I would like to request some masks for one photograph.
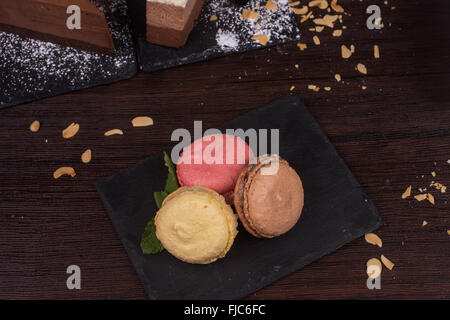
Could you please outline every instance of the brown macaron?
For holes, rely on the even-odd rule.
[[[288,162],[276,155],[258,157],[256,164],[248,164],[241,173],[237,181],[234,192],[234,205],[240,220],[247,231],[256,237],[270,238],[278,236],[287,232],[295,225],[300,217],[304,203],[304,192],[302,182],[299,176],[294,169],[290,167]]]

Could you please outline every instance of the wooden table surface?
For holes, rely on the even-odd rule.
[[[385,223],[377,232],[383,241],[382,249],[368,244],[362,238],[352,242],[335,252],[251,295],[251,299],[420,298],[450,298],[450,230],[449,194],[429,187],[431,180],[450,186],[450,89],[450,1],[388,0],[387,4],[379,0],[350,1],[340,0],[348,15],[344,15],[343,25],[347,27],[341,37],[333,37],[329,28],[319,33],[309,31],[313,21],[302,23],[302,41],[309,47],[302,51],[293,43],[147,74],[142,72],[131,80],[84,90],[0,110],[0,299],[144,299],[146,294],[110,221],[94,186],[94,182],[132,165],[166,147],[175,128],[193,128],[193,120],[202,120],[204,127],[216,127],[233,118],[283,95],[296,94],[303,100],[377,207]],[[368,290],[366,286],[365,261],[382,253],[396,264],[393,270],[383,269],[381,290]],[[385,27],[380,30],[368,30],[366,8],[372,3],[380,6]],[[66,289],[66,267],[72,264],[80,265],[82,273],[82,290]],[[410,184],[415,195],[421,187],[434,195],[435,204],[410,198],[402,200],[401,195]],[[130,119],[138,115],[149,115],[156,121],[153,127],[131,128]],[[65,177],[54,181],[52,172],[63,165],[74,166],[77,178]],[[74,138],[65,140],[60,131],[72,122],[80,123],[81,129]],[[347,60],[341,58],[340,44],[355,45],[355,53]],[[80,155],[87,148],[94,150],[91,164],[81,164]],[[103,132],[113,128],[123,128],[124,136],[103,137]],[[27,128],[36,118],[42,125],[39,133],[31,133]],[[373,59],[374,44],[380,45],[381,59]],[[368,68],[365,76],[354,69],[359,62]],[[322,89],[318,92],[307,89],[311,83]],[[312,38],[316,33],[322,44],[314,45]],[[344,80],[339,83],[333,78],[338,72]]]

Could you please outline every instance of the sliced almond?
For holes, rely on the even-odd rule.
[[[413,197],[418,201],[422,201],[426,199],[427,199],[427,194],[419,194]]]
[[[331,91],[331,87],[327,86],[323,88],[325,89],[323,90],[327,91]]]
[[[341,54],[342,58],[347,59],[352,55],[352,51],[346,46],[345,45],[341,45]]]
[[[309,9],[308,8],[307,6],[303,6],[302,8],[297,8],[291,7],[291,9],[294,13],[295,14],[299,15],[303,15],[307,13]]]
[[[394,263],[393,263],[387,258],[383,255],[381,255],[381,260],[387,269],[392,270],[394,267]]]
[[[123,135],[123,131],[120,129],[114,129],[110,130],[104,133],[105,136],[118,135]]]
[[[153,125],[153,120],[151,117],[145,116],[140,116],[136,117],[131,120],[133,127],[142,127],[149,126]]]
[[[315,45],[320,45],[320,40],[317,35],[314,35],[313,37],[313,41]]]
[[[358,63],[357,68],[358,71],[363,74],[367,74],[367,69],[364,64],[360,63]]]
[[[92,153],[91,149],[88,149],[86,150],[82,153],[81,158],[82,162],[87,164],[88,163],[91,161],[92,157]]]
[[[300,51],[302,51],[307,48],[307,45],[304,43],[299,43],[301,42],[297,43],[298,48],[299,46]]]
[[[433,195],[431,193],[427,193],[426,197],[429,202],[434,205],[435,204],[435,200]]]
[[[301,16],[300,23],[302,23],[308,20],[312,15],[312,11],[309,12],[305,15]]]
[[[216,15],[211,15],[209,19],[209,21],[216,21],[218,19]]]
[[[40,127],[40,122],[37,120],[36,120],[32,122],[29,128],[31,132],[35,132],[39,131]]]
[[[295,87],[293,84],[290,88],[291,93],[295,88]]]
[[[372,258],[368,260],[366,264],[367,269],[366,270],[367,274],[370,278],[374,279],[378,278],[381,274],[382,269],[382,265],[379,259],[375,258]]]
[[[448,235],[450,235],[450,229],[448,229],[447,232]]]
[[[278,7],[276,3],[275,4],[272,0],[268,0],[265,6],[266,10],[270,11],[277,10]]]
[[[332,35],[335,37],[340,37],[342,35],[342,31],[341,29],[337,29],[333,31]]]
[[[423,220],[422,227],[426,226],[428,223],[426,220]]]
[[[325,0],[313,0],[308,3],[309,8],[310,7],[318,7],[323,10],[324,9],[328,8],[328,2]]]
[[[318,25],[323,25],[332,28],[334,27],[334,23],[338,18],[338,16],[336,15],[330,15],[326,14],[323,18],[317,18],[313,20],[314,23]]]
[[[341,75],[339,74],[335,74],[334,78],[335,78],[337,82],[340,82],[341,80]]]
[[[254,35],[252,38],[253,40],[258,41],[261,45],[265,46],[267,44],[268,40],[268,39],[267,35]]]
[[[255,11],[251,10],[244,10],[242,14],[242,18],[246,20],[254,20],[258,19],[259,15],[259,13]]]
[[[67,128],[62,131],[62,137],[66,139],[71,138],[77,134],[79,130],[80,127],[79,124],[75,123],[71,123]]]
[[[365,239],[367,243],[374,245],[376,245],[381,248],[382,246],[382,241],[380,237],[373,233],[368,233],[365,235]]]
[[[314,29],[315,31],[320,33],[321,32],[323,31],[325,27],[323,26],[316,26]]]
[[[408,198],[411,194],[412,186],[410,186],[412,185],[408,186],[404,193],[402,194],[401,198],[404,199]]]
[[[54,179],[57,179],[64,175],[70,175],[71,177],[75,177],[76,175],[75,170],[71,167],[61,167],[54,171],[53,175]]]
[[[380,58],[380,54],[379,47],[378,45],[374,45],[374,57],[375,59],[379,59]]]
[[[343,7],[337,4],[337,0],[332,0],[330,5],[332,9],[336,12],[343,13],[344,11]]]
[[[296,1],[294,2],[289,2],[288,5],[291,6],[296,6],[300,4],[300,1]]]

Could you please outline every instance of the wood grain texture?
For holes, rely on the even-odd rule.
[[[379,210],[385,224],[377,233],[383,240],[383,249],[367,244],[362,238],[250,296],[255,299],[418,298],[450,298],[450,236],[449,193],[433,192],[437,204],[399,198],[407,186],[427,187],[432,180],[450,185],[450,108],[450,3],[446,1],[420,1],[392,0],[387,7],[382,1],[340,1],[341,5],[352,15],[343,17],[346,29],[341,37],[332,37],[330,28],[318,33],[322,45],[314,46],[311,21],[301,25],[307,49],[301,52],[294,43],[147,74],[141,73],[131,80],[80,91],[0,110],[0,299],[144,299],[146,295],[117,236],[95,189],[94,182],[129,166],[167,146],[170,142],[170,133],[177,128],[193,128],[193,120],[203,120],[204,127],[216,127],[236,116],[289,93],[300,96]],[[397,265],[391,270],[382,271],[382,290],[367,290],[366,285],[365,264],[368,259],[383,254]],[[383,30],[371,31],[365,27],[366,9],[369,4],[380,4],[385,25]],[[82,272],[82,290],[66,290],[66,267],[71,264],[80,265]],[[76,178],[64,177],[55,181],[51,175],[59,166],[73,166],[77,173]],[[155,123],[153,127],[133,128],[130,121],[138,115],[150,115]],[[63,139],[60,132],[72,122],[80,123],[80,131],[72,139]],[[340,58],[340,44],[354,44],[357,50],[349,60]],[[92,162],[84,165],[79,158],[86,148],[92,149]],[[115,128],[123,129],[125,135],[105,137],[103,132]],[[332,87],[331,92],[307,90],[309,84]],[[41,121],[41,129],[35,134],[27,129],[33,120]],[[354,69],[358,63],[364,63],[369,73],[365,77]],[[373,59],[373,44],[380,46],[381,59]],[[344,82],[336,83],[334,73],[340,73]],[[421,226],[424,219],[430,224]]]

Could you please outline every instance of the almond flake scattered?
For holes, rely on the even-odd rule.
[[[267,44],[268,40],[268,39],[267,35],[254,35],[252,38],[253,40],[258,41],[261,45],[265,46]]]
[[[79,130],[80,127],[79,124],[75,123],[71,123],[68,127],[63,130],[62,133],[63,138],[67,139],[71,138],[77,134]]]
[[[434,205],[435,204],[435,200],[433,195],[429,193],[427,193],[427,197],[426,197],[429,202]]]
[[[290,6],[296,6],[300,4],[300,1],[294,1],[296,2],[291,2],[287,4]]]
[[[352,55],[352,51],[346,46],[345,45],[341,45],[341,54],[342,58],[347,59]]]
[[[307,45],[304,43],[299,43],[301,42],[297,43],[297,45],[301,51],[302,51],[307,48]]]
[[[426,226],[428,223],[426,220],[423,220],[422,227]]]
[[[309,86],[308,84],[308,89],[312,90],[316,92],[317,92],[321,89],[315,85],[310,84]]]
[[[323,10],[324,9],[328,8],[328,2],[325,0],[313,0],[309,2],[308,6],[311,7],[318,7]]]
[[[404,193],[402,194],[401,198],[404,199],[408,198],[411,194],[412,186],[410,186],[412,185],[408,186]]]
[[[82,162],[86,164],[90,162],[92,158],[92,153],[91,149],[87,149],[86,152],[85,150],[81,156],[81,158]]]
[[[381,260],[387,269],[392,270],[394,267],[394,263],[393,263],[387,258],[383,255],[381,255]]]
[[[419,194],[413,197],[418,201],[422,201],[426,199],[427,199],[427,194]]]
[[[299,67],[299,65],[297,64],[295,64],[295,68],[298,69]]]
[[[364,74],[367,74],[367,69],[364,64],[360,63],[357,65],[357,69],[360,73]]]
[[[319,33],[323,31],[325,27],[323,26],[317,26],[314,28],[316,32],[320,32]]]
[[[374,279],[378,278],[381,274],[382,269],[382,265],[379,259],[375,258],[372,258],[368,260],[366,264],[367,269],[366,270],[367,274],[370,278]]]
[[[317,35],[314,35],[313,40],[315,44],[316,45],[320,45],[320,40]]]
[[[61,167],[54,171],[53,175],[54,179],[57,179],[64,175],[70,175],[71,177],[75,177],[76,175],[75,170],[71,167]]]
[[[295,14],[299,15],[303,15],[307,13],[309,9],[307,6],[303,6],[302,8],[297,8],[291,7],[291,9],[294,13]]]
[[[375,59],[379,59],[380,58],[380,54],[379,47],[378,45],[374,45],[374,57]]]
[[[450,235],[450,229],[448,229],[447,232],[448,235]]]
[[[436,177],[436,172],[434,171],[430,173],[432,174],[431,175],[434,177]]]
[[[331,87],[327,86],[323,88],[325,89],[323,90],[327,91],[331,91]]]
[[[145,116],[139,116],[137,117],[136,117],[131,120],[133,127],[144,127],[153,125],[153,120],[151,117]]]
[[[306,21],[312,16],[312,12],[310,12],[312,11],[308,12],[308,14],[301,17],[300,23],[302,23]]]
[[[332,9],[336,12],[343,13],[344,11],[343,7],[337,4],[337,0],[332,0],[330,5]]]
[[[248,10],[244,10],[242,14],[242,18],[246,20],[254,20],[258,19],[259,15],[260,14],[255,11],[251,10],[246,9]]]
[[[268,0],[265,6],[266,10],[270,11],[277,10],[278,7],[277,4],[275,4],[272,0]]]
[[[335,78],[337,82],[340,82],[341,80],[341,75],[339,74],[335,74],[334,78]]]
[[[31,132],[38,132],[40,128],[40,122],[36,120],[32,122],[29,128]]]
[[[380,237],[373,233],[368,233],[365,235],[365,239],[367,243],[374,245],[376,245],[381,248],[382,246],[382,241]]]
[[[293,84],[290,88],[290,91],[292,91],[296,88],[295,87]]]
[[[364,85],[360,88],[362,88],[362,90],[366,90],[367,88],[368,87]]]
[[[337,29],[333,31],[332,35],[335,37],[340,37],[342,35],[342,31],[341,29]]]
[[[216,15],[211,15],[209,19],[209,21],[216,21],[218,19]]]
[[[323,18],[317,18],[313,20],[314,23],[319,25],[323,25],[332,28],[334,28],[334,23],[338,18],[338,16],[336,15],[330,15],[326,14]]]
[[[118,135],[123,135],[123,131],[120,129],[114,129],[110,130],[104,133],[105,136]]]

